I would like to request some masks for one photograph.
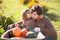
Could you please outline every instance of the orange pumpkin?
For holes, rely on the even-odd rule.
[[[13,30],[13,36],[16,37],[20,37],[21,35],[21,29],[19,27],[15,27]]]
[[[24,28],[23,30],[22,28],[22,36],[26,36],[26,34],[28,31],[28,30]]]

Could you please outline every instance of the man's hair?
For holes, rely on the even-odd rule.
[[[32,10],[31,8],[32,12],[35,12],[36,11],[38,15],[41,15],[43,12],[43,10],[41,6],[37,5],[33,5]]]

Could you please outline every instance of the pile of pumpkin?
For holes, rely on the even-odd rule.
[[[44,39],[46,37],[40,32],[40,28],[38,27],[33,28],[35,29],[31,29],[27,28],[29,29],[25,28],[21,29],[22,28],[16,27],[15,28],[14,27],[12,31],[13,33],[13,38],[12,36],[13,40],[15,38],[35,38],[40,39]]]

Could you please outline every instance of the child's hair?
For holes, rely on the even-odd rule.
[[[24,21],[27,20],[27,15],[28,13],[27,12],[31,10],[27,9],[23,11],[22,16],[22,17]]]

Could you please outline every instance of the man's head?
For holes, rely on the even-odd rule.
[[[32,13],[32,17],[35,19],[37,19],[41,14],[42,16],[43,11],[41,6],[37,5],[33,5],[33,7],[31,9]]]

